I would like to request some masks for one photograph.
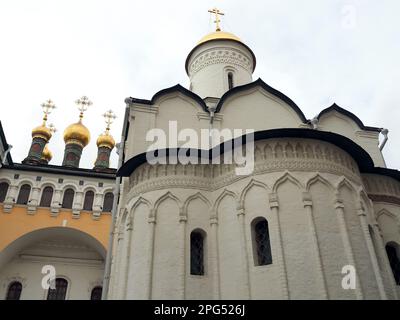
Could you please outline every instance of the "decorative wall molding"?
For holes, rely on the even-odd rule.
[[[242,51],[229,47],[221,47],[219,48],[214,48],[204,51],[200,54],[195,57],[190,65],[189,70],[189,74],[192,76],[200,70],[210,65],[219,64],[231,65],[241,67],[251,73],[253,68],[250,57]]]
[[[156,114],[158,113],[158,106],[154,105],[148,106],[149,105],[142,106],[144,105],[134,105],[132,108],[133,111],[149,113]],[[134,116],[133,117],[134,119]]]
[[[369,198],[374,202],[384,202],[399,205],[400,207],[400,199],[399,197],[384,195],[369,194]]]
[[[390,177],[380,175],[372,174],[363,174],[362,179],[369,197],[374,201],[388,202],[395,204],[400,204],[400,182]]]
[[[61,257],[32,255],[24,254],[23,255],[19,255],[20,260],[25,260],[38,263],[48,262],[49,263],[54,262],[58,262],[62,263],[66,265],[83,265],[100,268],[104,267],[104,261],[102,260],[93,259],[73,258],[69,257],[67,258]]]
[[[293,171],[330,173],[343,176],[357,183],[361,183],[361,177],[356,163],[348,154],[341,149],[329,143],[321,141],[304,139],[292,139],[278,138],[265,141],[259,141],[255,143],[255,164],[252,176],[275,172]],[[248,177],[236,175],[235,171],[236,165],[232,164],[222,164],[218,165],[206,164],[194,164],[156,165],[142,164],[129,178],[129,198],[148,191],[170,188],[186,188],[213,191]]]
[[[71,188],[75,191],[73,211],[73,218],[80,218],[80,211],[83,207],[84,196],[86,192],[90,190],[94,192],[96,196],[93,203],[92,215],[94,220],[98,220],[101,215],[106,214],[99,209],[103,204],[105,194],[113,191],[114,185],[114,181],[108,182],[100,178],[85,180],[83,186],[80,182],[83,177],[62,176],[62,182],[59,181],[60,176],[54,175],[43,175],[43,179],[37,180],[37,176],[42,175],[39,173],[19,173],[19,179],[14,181],[12,178],[16,172],[10,169],[4,169],[1,174],[0,181],[13,181],[9,187],[5,201],[2,205],[4,213],[11,213],[14,207],[25,207],[28,214],[32,215],[36,214],[37,209],[44,208],[49,210],[51,216],[56,217],[60,210],[69,210],[61,208],[62,201],[65,190]],[[25,184],[31,185],[31,191],[27,205],[16,204],[20,187]],[[53,188],[53,194],[50,207],[41,207],[40,202],[43,190],[48,186]],[[100,188],[99,182],[104,183]]]

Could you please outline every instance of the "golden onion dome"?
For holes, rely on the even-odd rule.
[[[53,156],[51,151],[48,148],[47,143],[44,149],[43,148],[42,156],[41,158],[46,161],[49,162],[50,162]]]
[[[241,39],[239,38],[235,35],[231,33],[222,31],[215,31],[203,37],[198,43],[198,45],[212,40],[232,40],[237,41],[242,43]]]
[[[45,139],[46,141],[50,140],[51,136],[52,136],[52,132],[51,132],[50,128],[49,128],[44,125],[42,125],[37,127],[32,130],[32,136],[33,138],[38,137]]]
[[[79,120],[79,122],[69,125],[64,131],[64,140],[66,144],[71,143],[76,143],[81,144],[83,148],[84,147],[89,143],[90,139],[90,133],[86,126],[84,126]]]
[[[96,142],[98,147],[107,147],[111,149],[113,149],[115,145],[115,141],[113,137],[109,134],[108,133],[104,133],[98,137],[97,142]]]

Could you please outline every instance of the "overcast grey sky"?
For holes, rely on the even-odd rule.
[[[27,155],[31,140],[31,129],[41,123],[40,103],[51,97],[58,107],[49,117],[49,123],[54,123],[58,130],[48,146],[54,153],[52,164],[61,164],[64,146],[62,136],[66,126],[78,120],[78,112],[73,101],[86,94],[94,103],[86,113],[84,122],[93,135],[89,146],[84,149],[80,166],[92,168],[97,152],[95,141],[105,127],[101,114],[111,107],[119,117],[112,127],[112,134],[119,140],[124,112],[124,97],[151,98],[155,92],[178,83],[188,88],[189,83],[184,67],[186,56],[200,38],[215,29],[207,9],[217,6],[223,11],[222,28],[239,36],[255,52],[257,64],[253,79],[260,77],[271,86],[286,94],[311,118],[334,102],[356,114],[367,125],[389,128],[389,140],[384,152],[388,167],[400,169],[400,99],[399,94],[400,72],[400,0],[369,1],[365,0],[267,0],[255,1],[191,0],[145,1],[111,0],[46,0],[0,0],[0,100],[1,120],[9,143],[13,145],[12,154],[14,161],[19,162]],[[115,166],[117,157],[114,150],[111,163]]]

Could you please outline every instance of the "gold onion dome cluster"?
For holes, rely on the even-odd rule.
[[[53,156],[51,151],[48,148],[47,143],[45,147],[43,150],[42,155],[42,159],[48,161],[46,162],[50,162],[50,160],[51,160]]]
[[[113,149],[115,145],[115,141],[113,137],[106,131],[105,133],[100,135],[97,140],[97,145],[99,148],[102,147],[106,147],[112,149]]]
[[[46,141],[50,140],[51,136],[52,136],[52,132],[51,132],[50,128],[49,128],[44,125],[42,125],[37,127],[32,130],[32,136],[33,138],[38,137],[45,139]]]
[[[79,122],[69,125],[64,131],[64,140],[66,144],[73,143],[79,143],[84,147],[89,144],[90,138],[90,133],[86,126],[84,126],[79,120]]]
[[[199,45],[206,42],[214,40],[232,40],[237,41],[242,43],[241,39],[239,38],[235,35],[231,33],[222,31],[215,31],[203,37],[198,43],[198,45]]]

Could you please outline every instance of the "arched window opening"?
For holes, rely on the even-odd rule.
[[[254,262],[256,266],[272,264],[272,256],[270,242],[268,226],[268,221],[264,218],[257,218],[253,220],[252,225],[253,250]]]
[[[56,278],[55,281],[55,289],[53,289],[49,288],[47,298],[47,300],[65,300],[68,286],[68,281],[62,278]]]
[[[233,88],[234,86],[233,78],[233,74],[232,72],[228,72],[228,86],[229,90]]]
[[[42,194],[39,206],[44,207],[50,207],[51,205],[53,194],[53,188],[49,186],[48,186],[44,188]]]
[[[193,275],[204,275],[204,232],[198,231],[193,231],[190,236],[190,255],[191,259],[190,262],[190,273]]]
[[[20,298],[22,290],[22,284],[16,280],[9,285],[7,292],[6,300],[20,300]]]
[[[96,287],[92,289],[91,296],[90,300],[101,300],[102,292],[102,287],[100,286],[96,286]]]
[[[398,244],[393,242],[391,242],[386,245],[386,250],[395,281],[397,285],[400,285],[400,257],[399,259],[400,253],[400,248]]]
[[[73,204],[74,194],[74,190],[70,188],[66,190],[65,190],[63,198],[62,207],[63,208],[71,209]]]
[[[112,210],[113,203],[114,199],[114,196],[112,192],[109,192],[105,194],[104,198],[103,207],[102,211],[105,212],[111,212]]]
[[[93,210],[94,192],[92,191],[87,191],[85,195],[84,201],[83,210],[91,211]]]
[[[32,187],[28,184],[25,184],[21,186],[18,196],[17,200],[17,204],[19,204],[26,205],[28,202],[30,194],[31,188]]]
[[[5,201],[9,186],[9,184],[5,182],[1,182],[3,183],[0,183],[0,201],[1,203]]]

